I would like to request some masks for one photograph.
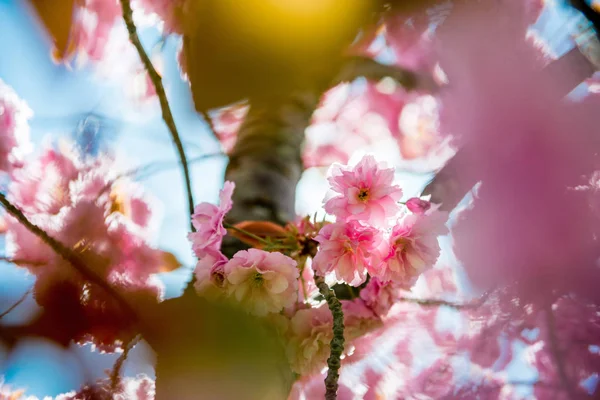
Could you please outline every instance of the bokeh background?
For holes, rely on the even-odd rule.
[[[160,248],[174,253],[183,264],[179,270],[159,275],[166,287],[165,298],[178,296],[189,277],[195,261],[186,238],[189,224],[182,180],[169,134],[162,120],[157,100],[141,101],[136,97],[136,91],[142,90],[122,74],[129,60],[118,58],[106,61],[100,74],[98,68],[58,65],[54,64],[49,56],[49,43],[30,11],[26,0],[0,0],[0,78],[15,90],[34,112],[30,125],[34,152],[45,143],[63,138],[76,141],[84,150],[93,153],[107,149],[115,150],[126,169],[152,164],[156,166],[140,180],[154,198],[155,206],[160,212],[156,243]],[[194,160],[191,169],[195,201],[215,202],[223,180],[226,157],[220,154],[220,147],[202,118],[195,112],[188,84],[182,80],[176,60],[179,39],[175,37],[164,38],[156,28],[146,27],[139,30],[144,46],[161,69],[173,112],[189,159]],[[27,390],[27,394],[40,397],[57,395],[79,387],[83,383],[105,375],[118,355],[100,354],[89,346],[64,350],[44,341],[29,339],[21,342],[11,355],[0,347],[0,383]],[[558,56],[572,49],[580,17],[559,1],[549,1],[535,28]],[[0,312],[15,302],[32,285],[33,280],[25,271],[0,261]],[[322,195],[326,189],[323,170],[307,170],[299,186],[297,204],[298,214],[314,213],[320,209]],[[144,373],[152,376],[152,352],[144,345],[135,348],[125,366],[125,375]],[[432,174],[413,175],[398,171],[406,197],[417,196]],[[4,323],[18,323],[28,319],[36,310],[35,301],[30,297],[12,313],[4,317]],[[524,379],[535,376],[535,371],[528,371],[516,362],[507,371]],[[4,254],[4,243],[0,243],[0,254]],[[448,325],[453,317],[449,314]]]

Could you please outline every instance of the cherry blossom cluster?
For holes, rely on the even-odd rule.
[[[75,251],[93,273],[111,285],[136,307],[156,303],[162,293],[162,286],[153,275],[164,267],[165,253],[153,248],[152,209],[141,188],[126,179],[119,179],[115,167],[115,160],[111,157],[87,158],[79,155],[67,145],[62,149],[46,148],[38,158],[27,163],[24,168],[14,172],[7,197],[18,205],[28,219],[54,238]],[[128,339],[133,332],[128,332],[132,323],[112,296],[102,288],[88,281],[45,243],[13,218],[6,218],[8,243],[13,261],[36,277],[34,295],[37,302],[61,321],[69,321],[69,326],[63,327],[64,335],[77,341],[91,340],[105,350],[111,350]]]
[[[323,275],[333,272],[337,279],[356,287],[365,281],[368,274],[385,282],[393,281],[406,288],[410,288],[422,272],[435,264],[440,252],[437,236],[446,234],[445,222],[448,214],[439,211],[423,199],[410,199],[406,208],[399,203],[402,195],[402,189],[394,183],[394,169],[386,167],[384,163],[377,162],[373,156],[367,155],[354,166],[334,165],[331,170],[329,181],[331,188],[324,205],[325,210],[336,217],[336,221],[324,227],[315,239],[320,245],[320,250],[314,260],[314,267],[317,272]]]
[[[380,326],[392,306],[398,299],[402,290],[410,289],[420,275],[435,264],[440,252],[437,237],[446,233],[445,223],[447,216],[426,200],[414,198],[401,205],[402,190],[394,182],[394,170],[366,155],[354,166],[333,166],[330,179],[331,191],[325,201],[325,210],[337,218],[334,223],[317,223],[307,218],[301,219],[282,230],[281,238],[266,243],[254,242],[257,248],[239,251],[229,259],[219,250],[227,231],[223,222],[232,205],[233,182],[226,182],[221,192],[219,206],[202,202],[196,207],[192,220],[196,232],[188,234],[193,249],[199,260],[195,270],[195,287],[199,294],[210,299],[227,299],[238,303],[254,315],[279,319],[278,325],[288,344],[287,353],[292,369],[302,375],[310,375],[322,368],[330,352],[329,344],[333,336],[333,317],[327,305],[318,299],[319,293],[313,281],[313,274],[335,279],[356,288],[356,296],[342,300],[346,340],[351,341]]]

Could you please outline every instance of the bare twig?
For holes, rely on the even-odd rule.
[[[443,299],[423,299],[408,297],[401,297],[398,301],[413,303],[428,307],[435,307],[444,306],[456,309],[472,309],[480,307],[489,297],[492,292],[490,291],[485,293],[480,297],[474,300],[464,303],[460,303],[442,300]]]
[[[39,238],[51,248],[56,253],[69,263],[87,280],[92,283],[97,285],[103,289],[114,298],[121,306],[126,313],[130,314],[130,317],[137,319],[135,311],[131,307],[110,284],[90,270],[75,252],[51,236],[42,229],[30,221],[18,208],[8,201],[4,194],[0,193],[0,204],[5,208],[7,212],[15,218],[32,233]]]
[[[161,161],[159,162],[153,162],[131,169],[120,174],[106,184],[97,195],[99,197],[108,191],[117,180],[129,177],[140,179],[144,179],[149,177],[154,174],[177,166],[177,164],[169,161]],[[190,159],[188,163],[189,165],[206,160],[222,156],[226,156],[226,154],[221,152],[211,153],[201,155]]]
[[[116,361],[114,365],[110,376],[111,382],[111,392],[116,391],[119,380],[122,367],[128,356],[130,351],[138,344],[142,337],[141,335],[137,335],[124,346],[123,352]]]
[[[335,400],[337,396],[339,374],[339,370],[341,365],[341,356],[343,352],[345,339],[344,336],[344,315],[342,309],[342,305],[335,295],[334,291],[328,287],[323,278],[314,273],[314,280],[321,294],[326,300],[333,317],[333,337],[330,343],[330,355],[327,360],[328,370],[325,380],[326,391],[325,400]]]
[[[145,68],[155,88],[160,103],[163,119],[168,128],[179,156],[184,177],[188,200],[189,215],[193,215],[194,205],[193,194],[192,194],[190,173],[184,149],[171,111],[161,77],[154,67],[149,57],[145,51],[138,36],[136,27],[133,21],[133,12],[131,7],[130,0],[120,0],[122,8],[123,17],[129,34],[129,39],[136,49]],[[191,230],[195,232],[194,228],[190,221]]]
[[[17,307],[26,300],[26,299],[31,292],[33,290],[30,288],[12,305],[6,310],[0,314],[0,319],[1,319],[10,313]]]
[[[335,86],[343,82],[350,82],[360,77],[363,77],[369,80],[378,81],[384,78],[388,77],[392,79],[407,90],[422,89],[431,92],[436,92],[439,87],[431,75],[423,74],[408,70],[397,66],[382,64],[370,58],[369,57],[350,57],[344,65],[339,73],[331,82],[331,86]]]
[[[548,331],[548,341],[550,352],[554,360],[562,387],[565,391],[569,399],[574,400],[578,397],[574,392],[573,387],[567,374],[566,365],[562,351],[561,351],[556,333],[556,324],[551,304],[545,311],[546,317],[546,323]]]

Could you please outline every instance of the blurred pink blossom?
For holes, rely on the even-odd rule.
[[[240,128],[249,109],[249,106],[242,104],[238,104],[223,108],[217,111],[217,115],[213,119],[213,126],[216,134],[225,152],[228,153],[232,150],[237,140],[237,135]]]
[[[60,242],[76,251],[93,273],[109,282],[134,307],[155,303],[161,295],[162,285],[152,276],[161,270],[164,261],[162,252],[152,247],[149,242],[151,236],[149,220],[150,206],[133,182],[117,185],[113,159],[107,156],[94,159],[83,159],[71,152],[47,149],[39,158],[17,173],[10,187],[8,197],[17,204],[23,204],[22,209],[28,219]],[[36,277],[34,292],[36,301],[49,312],[66,315],[80,313],[80,318],[73,317],[74,340],[79,341],[93,340],[95,344],[108,351],[114,350],[118,340],[127,340],[132,323],[111,295],[95,284],[87,282],[72,266],[12,217],[7,220],[9,246],[12,250],[12,257]],[[56,302],[57,291],[63,291],[63,302]]]
[[[135,377],[125,377],[120,379],[115,389],[112,386],[112,381],[108,379],[101,380],[92,385],[87,385],[78,391],[64,394],[57,396],[54,400],[79,400],[106,399],[110,398],[114,400],[154,400],[155,396],[155,381],[144,375],[139,375]]]
[[[290,328],[287,334],[288,343],[286,351],[292,370],[301,375],[307,376],[317,372],[325,366],[330,350],[330,342],[333,336],[333,322],[331,314],[326,304],[316,308],[302,309],[296,312],[290,322]]]
[[[401,288],[397,283],[390,281],[385,282],[376,277],[372,277],[367,284],[360,292],[360,298],[364,301],[365,305],[371,309],[378,317],[385,317],[390,309],[398,300],[401,296]]]
[[[467,161],[457,174],[476,176],[482,182],[471,207],[460,215],[453,231],[456,251],[475,287],[484,290],[500,286],[517,284],[519,296],[527,302],[547,302],[549,297],[574,292],[598,300],[598,292],[592,283],[600,278],[597,260],[600,255],[596,241],[600,220],[592,214],[589,203],[598,201],[595,196],[571,189],[581,184],[599,167],[596,155],[600,146],[596,132],[598,124],[598,100],[592,97],[580,103],[563,100],[564,93],[560,91],[561,83],[572,79],[575,69],[565,68],[563,73],[550,77],[543,72],[537,53],[525,40],[526,20],[512,14],[510,10],[485,4],[458,10],[446,22],[439,32],[443,64],[451,83],[444,91],[445,116],[442,125],[446,130],[460,135],[467,146],[463,155]]]
[[[0,171],[10,172],[16,167],[20,167],[23,161],[23,157],[29,150],[30,145],[29,140],[29,127],[27,121],[33,114],[25,102],[17,96],[13,89],[0,80]]]

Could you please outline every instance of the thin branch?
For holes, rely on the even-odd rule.
[[[550,352],[554,360],[561,383],[562,388],[565,390],[569,399],[574,400],[578,397],[577,396],[573,389],[565,367],[566,365],[563,354],[559,347],[558,339],[556,333],[556,324],[551,304],[546,310],[546,323],[548,331]]]
[[[132,307],[121,297],[119,293],[102,278],[98,276],[85,265],[75,252],[51,236],[39,227],[28,220],[26,216],[18,208],[8,201],[4,194],[0,193],[0,204],[5,208],[7,212],[15,218],[32,233],[39,238],[51,248],[56,253],[69,263],[87,280],[92,283],[97,285],[103,289],[114,298],[131,317],[137,319],[136,314]]]
[[[432,76],[418,73],[396,66],[383,64],[367,57],[351,57],[344,65],[339,73],[332,81],[331,86],[335,86],[343,82],[350,82],[360,77],[375,81],[388,77],[392,79],[407,90],[422,89],[431,92],[436,92],[440,86],[435,82]]]
[[[99,197],[108,191],[117,180],[133,176],[138,179],[145,179],[156,173],[166,170],[172,167],[176,167],[177,163],[166,161],[157,162],[155,161],[126,171],[118,175],[106,184],[97,195]],[[222,152],[218,152],[216,153],[209,153],[198,156],[189,160],[188,164],[192,164],[212,158],[223,156],[228,156]]]
[[[184,177],[188,200],[189,215],[193,215],[194,205],[193,194],[192,194],[190,173],[184,149],[171,111],[161,77],[156,70],[144,49],[138,36],[136,27],[133,21],[133,12],[131,7],[130,0],[121,0],[123,17],[129,34],[129,39],[136,49],[144,66],[147,71],[156,91],[161,107],[163,120],[167,126],[179,156]],[[191,230],[195,232],[195,229],[190,221]]]
[[[224,222],[223,225],[226,229],[230,229],[234,231],[238,232],[249,237],[258,241],[263,244],[268,245],[272,244],[271,243],[265,239],[258,236],[246,230],[240,228],[228,223]]]
[[[12,305],[6,310],[0,314],[0,319],[1,319],[10,313],[22,303],[23,303],[32,291],[31,287]]]
[[[326,391],[325,400],[335,400],[337,396],[339,374],[339,370],[341,365],[341,356],[343,352],[345,340],[344,335],[344,315],[342,309],[342,305],[333,292],[325,282],[323,278],[314,273],[314,280],[321,294],[326,300],[333,317],[333,337],[330,343],[330,355],[327,360],[328,370],[325,380]]]
[[[398,301],[413,303],[428,307],[434,307],[445,306],[456,309],[472,309],[480,307],[489,297],[492,291],[488,291],[478,298],[474,300],[464,303],[460,303],[442,300],[443,299],[423,299],[408,297],[401,297]]]
[[[114,365],[110,376],[111,382],[111,391],[113,394],[116,390],[119,383],[120,374],[124,363],[126,360],[130,352],[140,341],[142,337],[141,335],[137,335],[124,346],[123,352],[116,361]]]

